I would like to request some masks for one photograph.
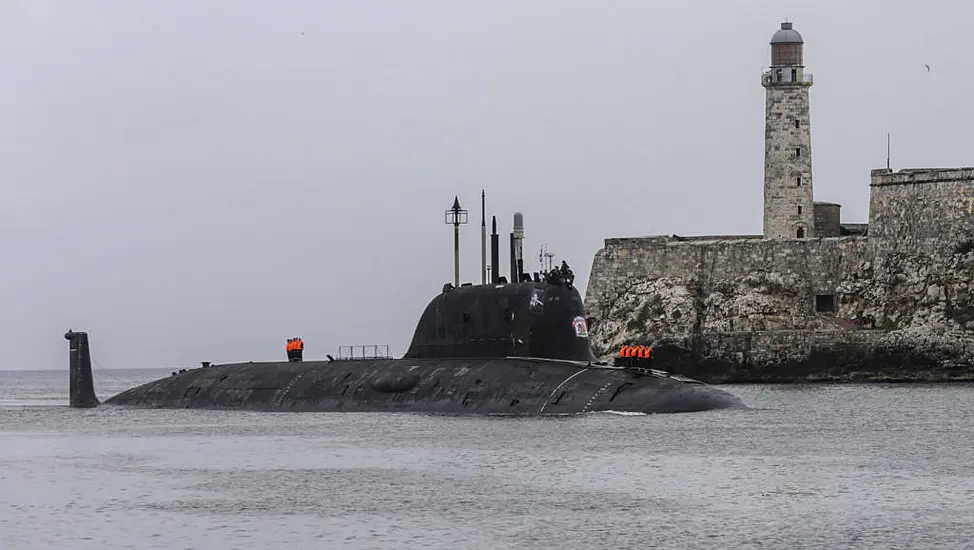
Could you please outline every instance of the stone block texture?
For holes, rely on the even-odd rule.
[[[840,215],[841,205],[832,203],[818,202],[814,202],[814,230],[813,235],[821,237],[836,237],[842,234],[841,228]]]
[[[871,174],[869,235],[884,240],[886,245],[902,249],[915,246],[920,242],[935,242],[947,247],[955,246],[974,237],[974,168],[957,168],[953,169],[912,169],[893,172],[885,169],[873,170]]]
[[[766,93],[765,163],[764,170],[764,237],[774,239],[784,239],[814,236],[814,221],[809,104],[809,83],[800,82],[796,83],[765,83]]]

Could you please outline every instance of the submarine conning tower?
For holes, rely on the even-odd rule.
[[[589,340],[583,302],[577,290],[556,269],[547,273],[543,281],[531,281],[460,286],[445,285],[443,292],[431,300],[418,322],[411,344],[404,358],[457,358],[526,357],[594,362],[595,358]]]

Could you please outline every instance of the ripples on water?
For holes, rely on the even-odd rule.
[[[651,416],[600,413],[574,417],[520,419],[399,414],[287,413],[131,410],[109,407],[79,411],[67,408],[67,372],[0,372],[0,546],[3,550],[145,548],[573,548],[970,548],[974,539],[974,436],[974,387],[970,386],[727,386],[751,406],[751,410]],[[102,398],[169,372],[96,370],[97,393]]]

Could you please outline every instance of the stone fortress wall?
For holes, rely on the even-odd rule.
[[[632,294],[630,287],[651,280],[673,287],[685,287],[688,298],[699,299],[704,309],[698,312],[669,312],[677,317],[665,320],[673,326],[684,324],[693,316],[696,330],[708,331],[799,329],[807,326],[814,311],[816,295],[834,295],[840,282],[863,263],[872,259],[872,251],[867,238],[853,237],[796,239],[792,241],[756,239],[681,240],[665,237],[605,239],[605,247],[596,253],[586,294],[586,311],[598,321],[610,310],[618,310],[616,300]],[[787,288],[789,292],[775,296],[775,310],[741,301],[727,305],[719,315],[707,315],[707,308],[717,305],[711,295],[737,283],[772,292]],[[610,343],[614,348],[623,341]]]
[[[707,381],[839,379],[974,379],[974,168],[880,169],[871,171],[869,223],[841,223],[839,204],[812,201],[807,99],[810,76],[773,66],[761,81],[767,90],[764,235],[608,238],[594,259],[584,302],[596,355],[611,356],[624,344],[656,345],[660,350],[673,349],[674,366]],[[772,58],[801,64],[801,37],[787,24],[772,38]]]
[[[716,364],[706,371],[688,373],[712,381],[752,380],[752,373],[722,375],[745,367],[763,369],[804,362],[815,352],[853,349],[857,369],[870,353],[885,346],[900,349],[914,339],[943,356],[946,345],[949,362],[974,363],[974,207],[974,169],[873,170],[868,230],[854,225],[855,235],[767,240],[761,236],[732,236],[608,238],[594,258],[585,300],[596,355],[610,356],[624,344],[658,345],[675,340],[698,357]],[[803,379],[835,376],[808,372]],[[773,380],[775,376],[765,373],[757,378]]]
[[[893,171],[882,169],[872,171],[869,210],[869,235],[878,239],[887,240],[885,244],[903,248],[925,241],[941,241],[948,245],[956,239],[974,235],[974,168],[951,168],[947,169],[912,169]]]

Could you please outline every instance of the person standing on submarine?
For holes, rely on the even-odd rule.
[[[287,356],[289,362],[295,362],[302,361],[303,357],[303,350],[304,346],[302,338],[291,338],[287,340],[286,348]]]

